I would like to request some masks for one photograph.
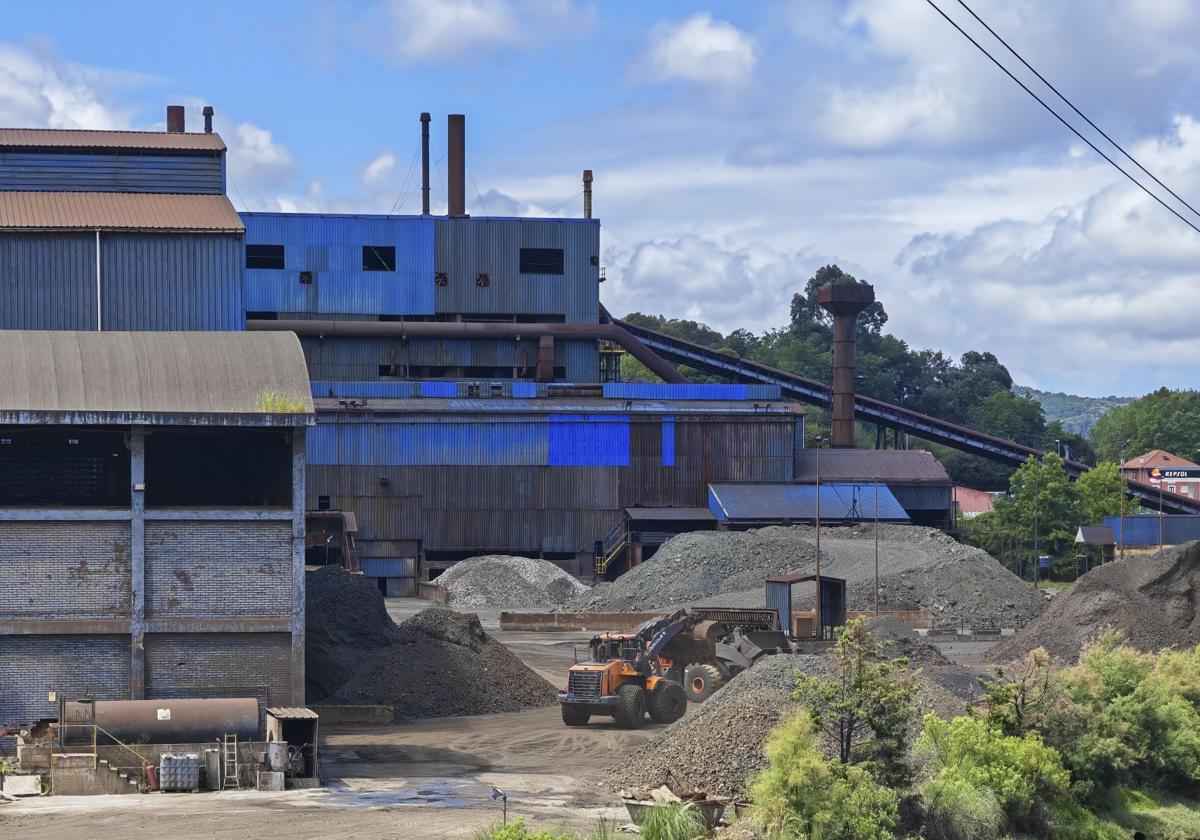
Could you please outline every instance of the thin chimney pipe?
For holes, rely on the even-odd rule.
[[[167,133],[185,133],[185,111],[184,106],[178,105],[168,105],[166,109],[167,125]]]
[[[430,184],[429,127],[431,116],[427,111],[420,114],[421,130],[422,181],[422,215],[430,215]]]
[[[592,190],[593,174],[591,169],[585,169],[583,172],[583,215],[585,219],[592,219]]]
[[[211,105],[205,105],[202,111],[204,119],[204,132],[207,134],[211,134],[213,129],[213,120],[214,110]]]
[[[448,169],[447,184],[448,215],[452,217],[466,217],[465,206],[465,115],[451,113],[448,117],[447,164]]]

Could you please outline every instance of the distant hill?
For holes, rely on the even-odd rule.
[[[1042,406],[1047,422],[1059,420],[1067,431],[1088,436],[1098,418],[1112,408],[1131,402],[1135,399],[1112,396],[1095,398],[1078,396],[1057,392],[1046,392],[1027,387],[1014,385],[1012,391],[1019,396],[1028,396],[1037,400]]]

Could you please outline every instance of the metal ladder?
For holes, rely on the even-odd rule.
[[[223,775],[221,789],[240,790],[240,776],[238,764],[238,740],[236,734],[225,734],[222,744],[222,761]]]

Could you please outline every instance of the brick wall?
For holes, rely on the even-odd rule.
[[[25,725],[43,718],[57,717],[57,704],[48,702],[47,695],[51,690],[66,698],[94,697],[100,699],[130,699],[130,650],[128,636],[47,636],[1,636],[0,641],[0,722]]]
[[[147,522],[145,530],[146,586],[146,613],[148,618],[254,617],[288,619],[292,608],[292,523],[276,521],[250,522],[169,522]]]
[[[130,526],[122,522],[1,522],[0,527],[0,618],[129,618],[131,603],[130,566]]]
[[[145,638],[146,699],[181,697],[255,697],[270,705],[291,705],[291,635],[284,633],[197,634],[148,634]]]

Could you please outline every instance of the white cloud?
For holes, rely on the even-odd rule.
[[[714,20],[709,12],[702,12],[676,23],[660,23],[652,31],[652,41],[641,62],[650,77],[658,81],[684,81],[716,86],[737,85],[746,81],[753,72],[758,56],[758,46],[751,36],[726,21]]]
[[[261,190],[275,188],[285,183],[295,174],[296,165],[290,150],[284,145],[276,141],[271,131],[249,122],[240,122],[233,126],[231,131],[221,132],[228,148],[227,158],[230,175],[235,180],[238,189]]]
[[[46,43],[17,44],[0,42],[0,125],[60,128],[115,129],[130,128],[132,110],[119,104],[112,98],[108,89],[137,80],[134,75],[100,70],[64,60]]]
[[[364,184],[372,186],[384,181],[391,175],[395,168],[396,162],[395,156],[390,152],[385,151],[378,156],[364,168],[361,177]]]

